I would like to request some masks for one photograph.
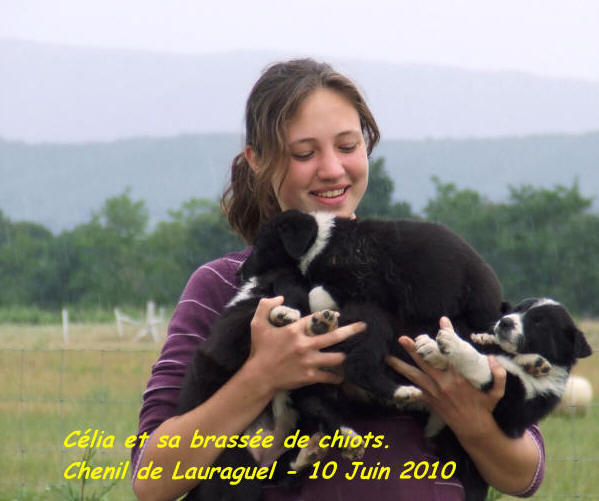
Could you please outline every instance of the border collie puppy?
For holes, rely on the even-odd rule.
[[[405,398],[404,392],[396,393],[400,387],[398,376],[385,365],[384,358],[391,353],[407,361],[409,357],[397,343],[398,334],[405,334],[413,337],[424,332],[437,332],[439,317],[444,316],[451,318],[458,332],[468,335],[473,332],[487,331],[501,313],[501,288],[496,275],[471,246],[444,226],[438,224],[405,220],[394,221],[364,220],[340,218],[328,213],[307,214],[292,209],[277,215],[262,228],[254,244],[253,251],[240,270],[243,279],[250,280],[273,268],[295,267],[309,284],[310,311],[329,309],[339,311],[342,325],[361,320],[368,324],[367,332],[349,339],[331,348],[347,353],[343,366],[345,381],[365,391],[370,397],[383,402],[402,402]]]
[[[179,397],[178,413],[183,414],[204,402],[231,378],[249,356],[251,344],[251,321],[261,298],[284,295],[286,307],[275,307],[270,314],[270,323],[281,326],[296,320],[309,313],[307,283],[296,268],[290,266],[271,269],[245,282],[211,329],[211,334],[197,349],[187,370]],[[204,480],[185,497],[186,501],[197,500],[248,501],[262,499],[262,485],[260,480],[246,480],[231,486],[228,481],[216,477]],[[276,438],[285,438],[296,425],[297,416],[288,402],[287,392],[279,392],[271,405],[276,424],[268,412],[263,413],[245,433],[253,435],[259,428],[273,432]],[[214,462],[214,466],[246,467],[259,465],[262,458],[258,457],[256,448],[233,448],[224,450]],[[311,329],[316,333],[324,332],[323,324],[327,323],[328,319],[315,315]]]
[[[520,437],[525,429],[548,415],[559,402],[565,390],[569,372],[578,359],[590,356],[592,351],[583,334],[577,327],[564,306],[552,299],[525,299],[496,322],[493,328],[493,334],[472,334],[472,341],[479,345],[478,350],[458,336],[452,328],[442,328],[434,341],[427,334],[416,337],[416,350],[428,363],[441,370],[451,365],[477,388],[485,390],[491,387],[493,382],[486,355],[492,352],[507,371],[505,393],[493,411],[494,418],[501,429],[510,437]],[[443,455],[448,459],[456,459],[468,501],[485,499],[488,486],[480,476],[452,433],[436,418],[431,416],[427,429],[427,435],[440,445]],[[420,391],[413,387],[412,397]]]

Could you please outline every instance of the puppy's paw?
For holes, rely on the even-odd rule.
[[[484,346],[485,345],[492,345],[497,344],[497,339],[495,335],[486,333],[472,333],[470,337],[473,344]]]
[[[410,385],[402,385],[398,386],[394,393],[393,397],[396,403],[403,406],[411,403],[420,402],[422,397],[422,391],[418,388],[414,386]]]
[[[294,322],[300,319],[301,315],[299,311],[295,309],[288,307],[284,305],[280,305],[273,308],[270,312],[269,318],[271,323],[275,326],[280,327]]]
[[[524,369],[526,372],[536,378],[546,376],[552,371],[552,365],[542,356],[535,354],[524,354],[514,357],[514,362]]]
[[[314,335],[323,334],[332,331],[338,327],[338,319],[340,315],[338,312],[326,309],[321,311],[314,313],[311,320],[307,334],[310,335]]]
[[[344,426],[343,425],[340,429],[341,434],[350,439],[348,442],[348,447],[345,447],[341,452],[341,456],[349,460],[354,461],[362,459],[365,453],[364,440],[351,428]],[[359,444],[356,437],[360,438]]]
[[[343,450],[340,454],[342,457],[351,461],[357,461],[362,459],[365,453],[365,449],[363,445],[356,447],[350,447]]]
[[[440,329],[437,335],[436,340],[439,350],[443,354],[450,357],[459,351],[461,346],[461,341],[455,332],[451,329],[443,328],[445,329]]]
[[[416,351],[427,363],[439,370],[445,370],[447,367],[447,361],[444,355],[440,351],[436,342],[426,334],[423,334],[416,337],[415,342]]]
[[[328,452],[328,448],[320,447],[319,443],[323,437],[322,433],[319,432],[312,435],[309,440],[307,446],[301,449],[296,458],[290,465],[291,469],[295,471],[300,471],[310,466],[315,462],[324,458]]]

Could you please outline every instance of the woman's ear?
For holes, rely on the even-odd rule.
[[[244,150],[244,154],[245,158],[253,171],[256,173],[258,169],[258,166],[256,160],[256,154],[255,152],[250,145],[246,145]]]

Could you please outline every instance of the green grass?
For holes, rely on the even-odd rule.
[[[53,309],[44,309],[34,306],[28,306],[14,305],[0,307],[0,324],[45,325],[58,325],[62,323],[62,314],[61,310]],[[114,314],[113,310],[100,306],[96,307],[88,306],[65,306],[68,312],[70,322],[87,323],[108,323],[114,320]],[[122,313],[136,319],[142,319],[145,315],[144,307],[126,307],[121,309]],[[171,315],[174,308],[170,307],[166,309],[166,316]]]
[[[0,501],[37,499],[52,500],[108,501],[134,499],[128,479],[115,481],[87,480],[82,494],[80,481],[63,479],[63,474],[67,466],[76,461],[81,461],[86,449],[63,447],[64,438],[73,430],[98,429],[115,436],[115,447],[92,449],[97,453],[91,460],[94,465],[118,466],[119,462],[129,460],[130,450],[124,447],[125,438],[137,432],[137,419],[143,391],[161,343],[131,341],[138,330],[130,325],[120,339],[113,324],[72,324],[70,330],[70,345],[65,347],[60,326],[36,326],[16,324],[0,324],[0,377],[3,383],[0,392],[0,469]]]
[[[128,460],[130,451],[123,446],[126,437],[136,432],[142,393],[162,344],[147,340],[137,343],[132,342],[138,327],[128,326],[122,339],[111,322],[91,324],[71,324],[69,346],[65,348],[60,325],[0,324],[0,377],[3,384],[0,395],[0,501],[33,500],[125,501],[134,499],[129,480],[117,480],[112,486],[110,481],[88,480],[81,498],[81,481],[63,479],[64,469],[73,462],[81,460],[85,450],[77,448],[64,448],[63,442],[68,433],[74,430],[98,429],[116,437],[114,448],[98,448],[91,461],[96,465],[118,466],[119,462]],[[599,398],[596,397],[590,412],[584,417],[552,416],[542,422],[548,460],[545,481],[535,498],[544,499],[599,499],[599,481],[595,476],[599,468]],[[579,362],[574,373],[587,377],[593,384],[595,395],[599,397],[599,373],[598,354]],[[582,327],[595,351],[599,351],[599,323],[582,322]],[[502,495],[501,500],[516,499]]]

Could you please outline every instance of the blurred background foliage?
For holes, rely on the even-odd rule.
[[[230,229],[216,202],[194,198],[183,202],[179,209],[171,211],[168,219],[150,228],[147,208],[144,200],[132,200],[129,189],[121,194],[106,200],[89,221],[56,235],[40,224],[11,221],[0,212],[0,308],[30,307],[43,310],[57,310],[62,307],[81,307],[109,309],[115,306],[140,306],[150,298],[165,306],[176,303],[188,277],[198,266],[227,252],[241,249],[246,245]],[[436,192],[420,215],[414,212],[408,203],[392,200],[393,182],[386,171],[384,157],[371,161],[369,187],[358,211],[358,217],[427,219],[445,224],[472,244],[495,269],[503,285],[505,298],[513,302],[529,296],[553,297],[567,305],[577,315],[599,316],[599,304],[596,300],[599,283],[599,215],[590,211],[592,200],[581,195],[577,182],[570,187],[556,186],[552,189],[527,186],[510,187],[509,197],[503,202],[492,202],[474,191],[432,177]]]

